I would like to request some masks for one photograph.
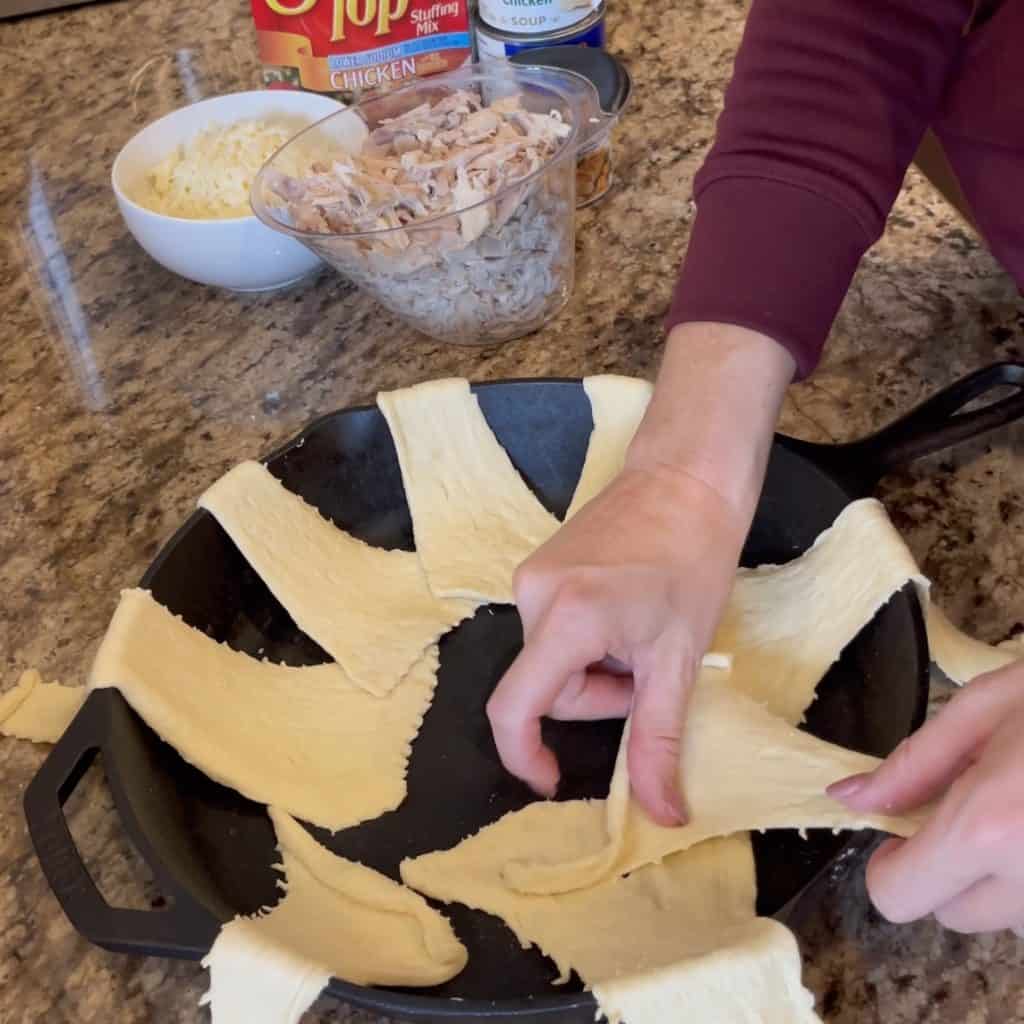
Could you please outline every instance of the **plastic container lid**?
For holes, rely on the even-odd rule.
[[[523,66],[534,66],[547,67],[571,71],[588,79],[597,91],[601,109],[607,114],[619,114],[625,106],[631,93],[632,83],[628,70],[617,58],[600,49],[575,44],[532,48],[521,51],[509,58],[511,63]]]

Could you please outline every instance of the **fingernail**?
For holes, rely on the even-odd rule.
[[[871,778],[871,773],[861,773],[835,782],[826,788],[826,794],[834,799],[844,800],[854,796],[865,788]]]
[[[556,779],[553,783],[534,783],[532,787],[538,795],[550,800],[555,798],[560,780]]]
[[[678,827],[687,824],[688,816],[679,795],[671,791],[666,791],[662,798],[662,815],[664,820],[669,827]]]

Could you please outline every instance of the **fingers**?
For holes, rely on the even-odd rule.
[[[557,788],[559,773],[556,758],[543,744],[541,736],[541,719],[550,712],[568,681],[584,673],[587,666],[603,657],[600,629],[585,616],[555,610],[544,617],[533,629],[522,650],[499,683],[487,704],[487,712],[500,758],[507,769],[544,796],[553,796]],[[611,703],[611,694],[595,691],[595,700],[606,699]]]
[[[631,731],[628,750],[628,766],[633,791],[640,804],[656,823],[669,827],[683,824],[686,818],[679,782],[680,745],[688,698],[695,675],[694,660],[678,645],[667,640],[656,646],[653,656],[636,667]]]
[[[958,700],[959,711],[951,705],[947,721],[960,724],[967,735],[959,741],[958,750],[971,749],[971,763],[948,789],[930,818],[917,834],[905,842],[891,841],[879,849],[868,866],[867,883],[871,897],[883,915],[895,922],[908,922],[933,912],[941,923],[961,932],[1024,926],[1024,867],[1020,855],[1024,831],[1024,750],[1019,739],[1024,733],[1024,708],[1019,677],[993,674],[969,700]]]
[[[974,781],[972,772],[968,772],[952,786],[936,812],[918,833],[908,840],[889,840],[873,855],[867,869],[867,884],[872,900],[883,916],[895,923],[905,923],[935,912],[987,874],[990,868],[976,857],[966,855],[964,822],[968,820],[969,808]]]
[[[1024,926],[1024,887],[1020,878],[1000,878],[989,876],[978,881],[958,896],[937,910],[935,914],[937,920],[945,927],[954,931],[968,933],[994,931]]]
[[[627,717],[631,708],[633,693],[632,677],[589,671],[571,676],[564,688],[556,697],[548,713],[548,717],[558,720],[573,721],[585,721]]]
[[[874,875],[876,858],[880,864],[898,856],[908,843],[900,840],[888,840],[876,853],[869,868],[869,887],[872,897],[886,918],[897,923],[904,923],[933,912],[937,921],[950,930],[965,933],[985,932],[1020,928],[1024,923],[1024,879],[1017,877],[1000,877],[985,875],[968,883],[947,900],[913,916],[907,916],[891,909],[885,910],[879,905]]]
[[[919,731],[906,739],[874,772],[841,780],[828,788],[828,794],[857,810],[899,813],[918,807],[942,794],[972,761],[1002,721],[1008,697],[1019,696],[1019,687],[1010,690],[998,677],[982,677],[957,696]]]

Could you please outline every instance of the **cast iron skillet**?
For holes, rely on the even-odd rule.
[[[28,787],[24,809],[41,866],[69,919],[87,938],[109,950],[196,959],[207,952],[222,921],[276,901],[272,830],[263,808],[204,778],[151,732],[113,689],[94,692]],[[522,642],[518,618],[511,608],[484,609],[442,642],[441,684],[411,757],[408,799],[399,810],[331,838],[318,833],[334,849],[396,877],[401,858],[451,845],[532,797],[499,766],[483,711],[487,696]],[[1024,366],[1001,363],[955,384],[879,434],[855,444],[822,447],[779,436],[744,558],[746,564],[785,561],[805,550],[851,499],[864,495],[890,467],[1024,417]],[[447,910],[470,953],[469,967],[457,978],[433,990],[368,989],[334,981],[330,991],[349,1003],[400,1019],[437,1022],[455,1018],[501,1022],[552,1021],[590,1024],[595,1004],[577,983],[552,990],[552,964],[535,951],[523,952],[501,921],[455,905]],[[921,610],[910,588],[897,594],[852,643],[822,685],[807,726],[821,737],[880,756],[921,723],[927,698],[928,658]],[[297,665],[325,660],[322,651],[302,636],[210,516],[197,511],[166,546],[141,582],[169,609],[239,649]],[[326,415],[266,460],[274,473],[337,523],[373,544],[411,548],[412,536],[400,475],[386,424],[374,407]],[[591,426],[589,406],[579,381],[533,380],[480,385],[475,389],[489,423],[541,500],[556,514],[564,512],[579,474]],[[61,808],[99,751],[126,832],[150,866],[170,906],[153,912],[113,908],[104,903],[74,845]],[[775,832],[756,839],[760,912],[785,916],[787,906],[850,842],[827,833],[802,841],[793,833]],[[620,723],[550,724],[550,737],[565,771],[562,797],[604,794],[611,773]],[[963,406],[1008,384],[1017,392],[975,412]]]

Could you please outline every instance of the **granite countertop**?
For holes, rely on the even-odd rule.
[[[331,272],[284,293],[260,296],[226,295],[173,277],[142,254],[120,221],[107,180],[116,150],[145,122],[186,102],[259,82],[247,3],[124,0],[0,24],[0,120],[6,151],[0,163],[0,198],[6,242],[0,286],[3,333],[0,354],[0,689],[31,665],[68,682],[79,681],[122,587],[132,585],[208,483],[239,459],[260,455],[321,412],[368,399],[377,391],[449,374],[481,379],[528,375],[653,374],[661,342],[660,323],[692,217],[689,186],[712,134],[745,8],[739,0],[612,0],[611,47],[627,57],[636,79],[635,102],[618,138],[619,185],[609,198],[579,217],[578,286],[567,310],[540,334],[500,348],[453,348],[420,339]],[[839,440],[862,435],[970,369],[1024,354],[1024,317],[1014,286],[929,186],[912,172],[882,242],[869,254],[838,320],[826,362],[812,381],[791,389],[783,429],[810,439]],[[206,981],[198,964],[120,957],[91,947],[72,930],[38,871],[19,804],[45,749],[0,740],[0,1021],[9,1024],[109,1021],[157,1024],[206,1020],[197,1003]],[[896,928],[878,920],[854,870],[822,884],[802,929],[808,978],[826,1020],[845,1024],[1024,1020],[1024,944],[1008,935],[969,938],[945,933],[929,922]],[[881,493],[954,619],[987,641],[1009,636],[1024,614],[1024,425],[909,467],[885,481]],[[121,833],[99,770],[95,768],[68,807],[73,830],[100,888],[118,905],[147,907],[161,900]],[[366,1022],[372,1018],[323,999],[308,1020]]]

